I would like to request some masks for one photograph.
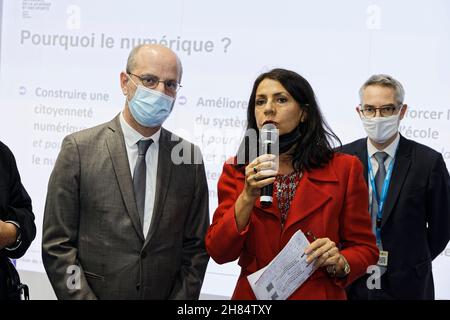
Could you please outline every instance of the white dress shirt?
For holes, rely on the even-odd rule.
[[[145,156],[146,168],[146,189],[144,211],[144,222],[143,229],[144,237],[147,237],[151,222],[153,213],[156,188],[156,180],[158,163],[159,145],[159,140],[161,129],[150,137],[145,137],[138,132],[129,125],[124,118],[122,112],[120,115],[120,122],[124,137],[131,175],[133,177],[134,170],[138,156],[138,149],[137,142],[140,140],[148,140],[152,138],[153,142],[148,149]]]
[[[370,158],[373,174],[374,178],[378,170],[378,163],[374,155],[377,152],[384,152],[388,155],[384,162],[386,173],[390,164],[394,158],[400,140],[400,136],[397,132],[396,138],[392,142],[392,143],[382,150],[378,150],[371,142],[369,138],[367,140],[367,145],[368,155]],[[372,186],[370,182],[370,177],[368,171],[369,200],[371,206],[372,194]]]

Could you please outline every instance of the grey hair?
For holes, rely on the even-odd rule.
[[[131,73],[134,69],[136,65],[136,56],[140,49],[148,45],[148,44],[143,43],[145,44],[138,45],[133,48],[130,52],[127,61],[126,67],[126,71],[127,73]],[[175,54],[177,61],[178,68],[179,72],[179,80],[181,81],[183,70],[181,62],[178,56]]]
[[[377,74],[371,76],[362,86],[359,91],[360,101],[362,104],[364,90],[369,86],[377,85],[379,86],[386,87],[394,89],[396,102],[398,104],[403,104],[405,93],[404,89],[401,83],[397,80],[392,77],[392,76],[384,74]]]

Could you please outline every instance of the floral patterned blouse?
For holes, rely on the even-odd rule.
[[[281,224],[283,228],[290,206],[292,200],[294,196],[299,182],[302,176],[302,171],[295,171],[286,175],[277,175],[274,184],[275,188],[275,192],[278,202],[278,208],[281,213]]]

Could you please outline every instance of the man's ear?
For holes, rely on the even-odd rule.
[[[360,107],[359,109],[360,105],[357,105],[355,108],[355,110],[357,113],[360,118],[361,116]]]
[[[126,96],[128,93],[128,86],[127,88],[128,80],[129,80],[127,75],[123,70],[120,74],[120,84],[122,91],[122,93]]]
[[[403,119],[405,114],[406,114],[407,108],[408,107],[407,104],[404,104],[401,110],[400,115],[400,120],[401,120]]]

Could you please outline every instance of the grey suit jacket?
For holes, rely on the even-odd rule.
[[[144,237],[137,209],[124,139],[118,116],[110,122],[69,135],[63,141],[61,150],[50,178],[44,216],[42,251],[43,263],[56,295],[60,299],[198,299],[209,257],[205,250],[204,239],[209,223],[208,190],[204,167],[199,148],[161,128],[154,211],[148,236]],[[195,160],[194,164],[185,163],[177,164],[172,161],[171,154],[184,157],[184,161]]]

